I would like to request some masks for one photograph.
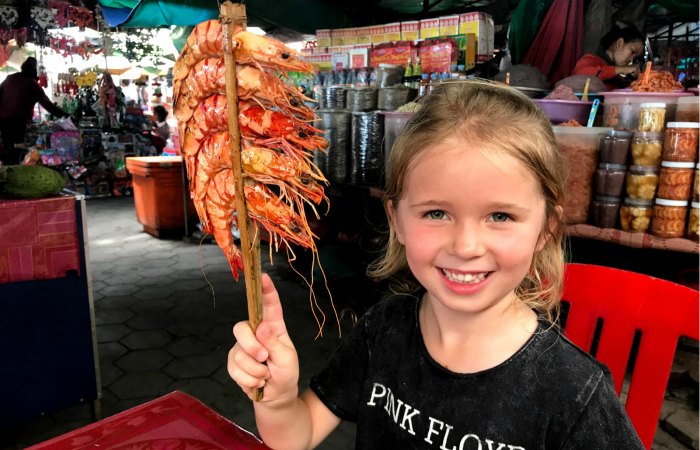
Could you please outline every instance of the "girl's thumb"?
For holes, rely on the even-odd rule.
[[[281,350],[283,350],[283,345],[277,336],[273,333],[271,329],[267,322],[262,322],[258,327],[256,331],[256,336],[258,340],[265,348],[268,351],[270,359],[274,359],[274,355]]]

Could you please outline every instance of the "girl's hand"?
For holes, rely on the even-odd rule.
[[[296,350],[287,332],[279,296],[268,274],[261,274],[263,319],[254,334],[248,322],[238,322],[232,330],[237,341],[229,353],[227,368],[231,377],[252,400],[256,388],[264,387],[264,395],[261,402],[271,406],[296,401],[298,394],[299,365]]]

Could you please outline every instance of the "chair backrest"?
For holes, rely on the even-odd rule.
[[[578,346],[587,351],[591,351],[599,321],[603,323],[596,345],[595,358],[609,367],[619,396],[621,391],[636,332],[641,334],[625,406],[630,419],[646,448],[650,450],[656,429],[679,338],[683,336],[698,340],[699,322],[698,292],[690,288],[646,275],[602,266],[569,263],[566,268],[562,301],[570,305],[564,328],[565,335]]]

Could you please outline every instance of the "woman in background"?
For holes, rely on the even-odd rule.
[[[595,54],[586,54],[579,59],[571,75],[584,75],[595,76],[604,82],[609,90],[624,88],[628,86],[634,78],[638,76],[640,72],[639,66],[631,63],[639,56],[643,55],[644,49],[643,43],[644,39],[643,35],[633,26],[621,28],[615,26],[601,39],[599,51]]]

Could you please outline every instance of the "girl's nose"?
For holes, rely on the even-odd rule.
[[[455,231],[452,238],[453,239],[452,246],[453,253],[463,259],[469,259],[483,255],[485,251],[484,237],[477,224],[462,224],[455,227]]]

